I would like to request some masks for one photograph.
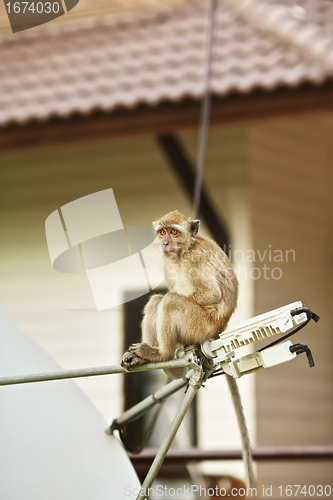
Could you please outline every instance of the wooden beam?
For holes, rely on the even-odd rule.
[[[313,461],[317,460],[328,461],[333,461],[333,445],[302,445],[300,446],[280,446],[254,447],[252,451],[253,459],[257,461]],[[242,454],[241,450],[203,450],[196,448],[188,448],[186,449],[170,449],[167,454],[164,461],[165,464],[182,464],[188,461],[219,460],[242,460]],[[147,448],[142,451],[140,455],[128,454],[133,464],[140,463],[145,463],[148,467],[155,457],[157,449]]]
[[[185,99],[177,103],[169,103],[165,102],[153,107],[141,105],[133,109],[118,109],[109,113],[95,112],[89,115],[74,115],[66,119],[54,118],[44,122],[30,122],[24,125],[13,124],[0,128],[0,150],[5,150],[84,142],[92,140],[101,140],[140,135],[162,135],[198,126],[200,113],[200,102],[190,99]],[[333,81],[329,81],[318,87],[306,84],[296,89],[280,88],[270,92],[259,90],[254,91],[248,94],[233,94],[223,97],[213,97],[212,103],[211,124],[245,123],[250,121],[308,113],[333,111]]]
[[[174,170],[188,195],[193,203],[195,179],[195,169],[191,161],[177,136],[170,134],[168,135],[161,135],[157,137],[158,143],[167,157],[170,165]],[[223,250],[227,248],[229,240],[227,231],[225,226],[219,218],[211,200],[207,193],[205,186],[203,185],[202,189],[200,209],[200,218],[202,217],[206,224],[213,238]]]
[[[188,477],[188,471],[185,466],[189,462],[198,462],[208,460],[242,460],[242,454],[241,450],[203,450],[196,448],[189,448],[185,449],[170,449],[167,454],[159,472],[159,477]],[[252,456],[255,461],[264,463],[281,462],[300,462],[333,461],[333,445],[315,445],[313,446],[256,447],[252,451]],[[147,448],[138,455],[128,453],[130,459],[140,478],[144,479],[157,453],[157,449]]]

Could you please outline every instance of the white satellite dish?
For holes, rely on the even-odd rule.
[[[0,387],[0,498],[7,500],[93,500],[102,500],[135,498],[129,494],[140,487],[140,483],[126,453],[116,438],[105,434],[106,423],[88,399],[71,380],[62,380]],[[0,315],[0,376],[6,376],[60,370],[55,362],[36,345],[8,321]]]

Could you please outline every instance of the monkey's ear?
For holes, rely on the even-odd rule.
[[[196,236],[198,233],[200,224],[200,220],[194,220],[190,221],[190,229],[192,236]]]
[[[157,221],[153,221],[152,224],[153,227],[156,231],[159,224],[159,220]]]

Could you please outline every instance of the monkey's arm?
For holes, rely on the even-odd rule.
[[[201,285],[201,286],[196,288],[196,290],[193,294],[188,297],[188,299],[194,301],[199,305],[204,306],[216,305],[221,302],[222,296],[221,290],[217,286],[210,288]]]

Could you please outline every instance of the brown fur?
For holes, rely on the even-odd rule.
[[[179,344],[183,346],[201,343],[210,338],[217,338],[219,333],[224,330],[237,304],[238,282],[228,257],[216,243],[209,238],[197,235],[200,221],[191,221],[177,211],[173,211],[152,224],[157,232],[156,241],[163,255],[167,285],[169,293],[153,295],[145,307],[142,325],[142,343],[132,345],[124,355],[121,364],[128,370],[145,363],[166,361],[172,359]]]

